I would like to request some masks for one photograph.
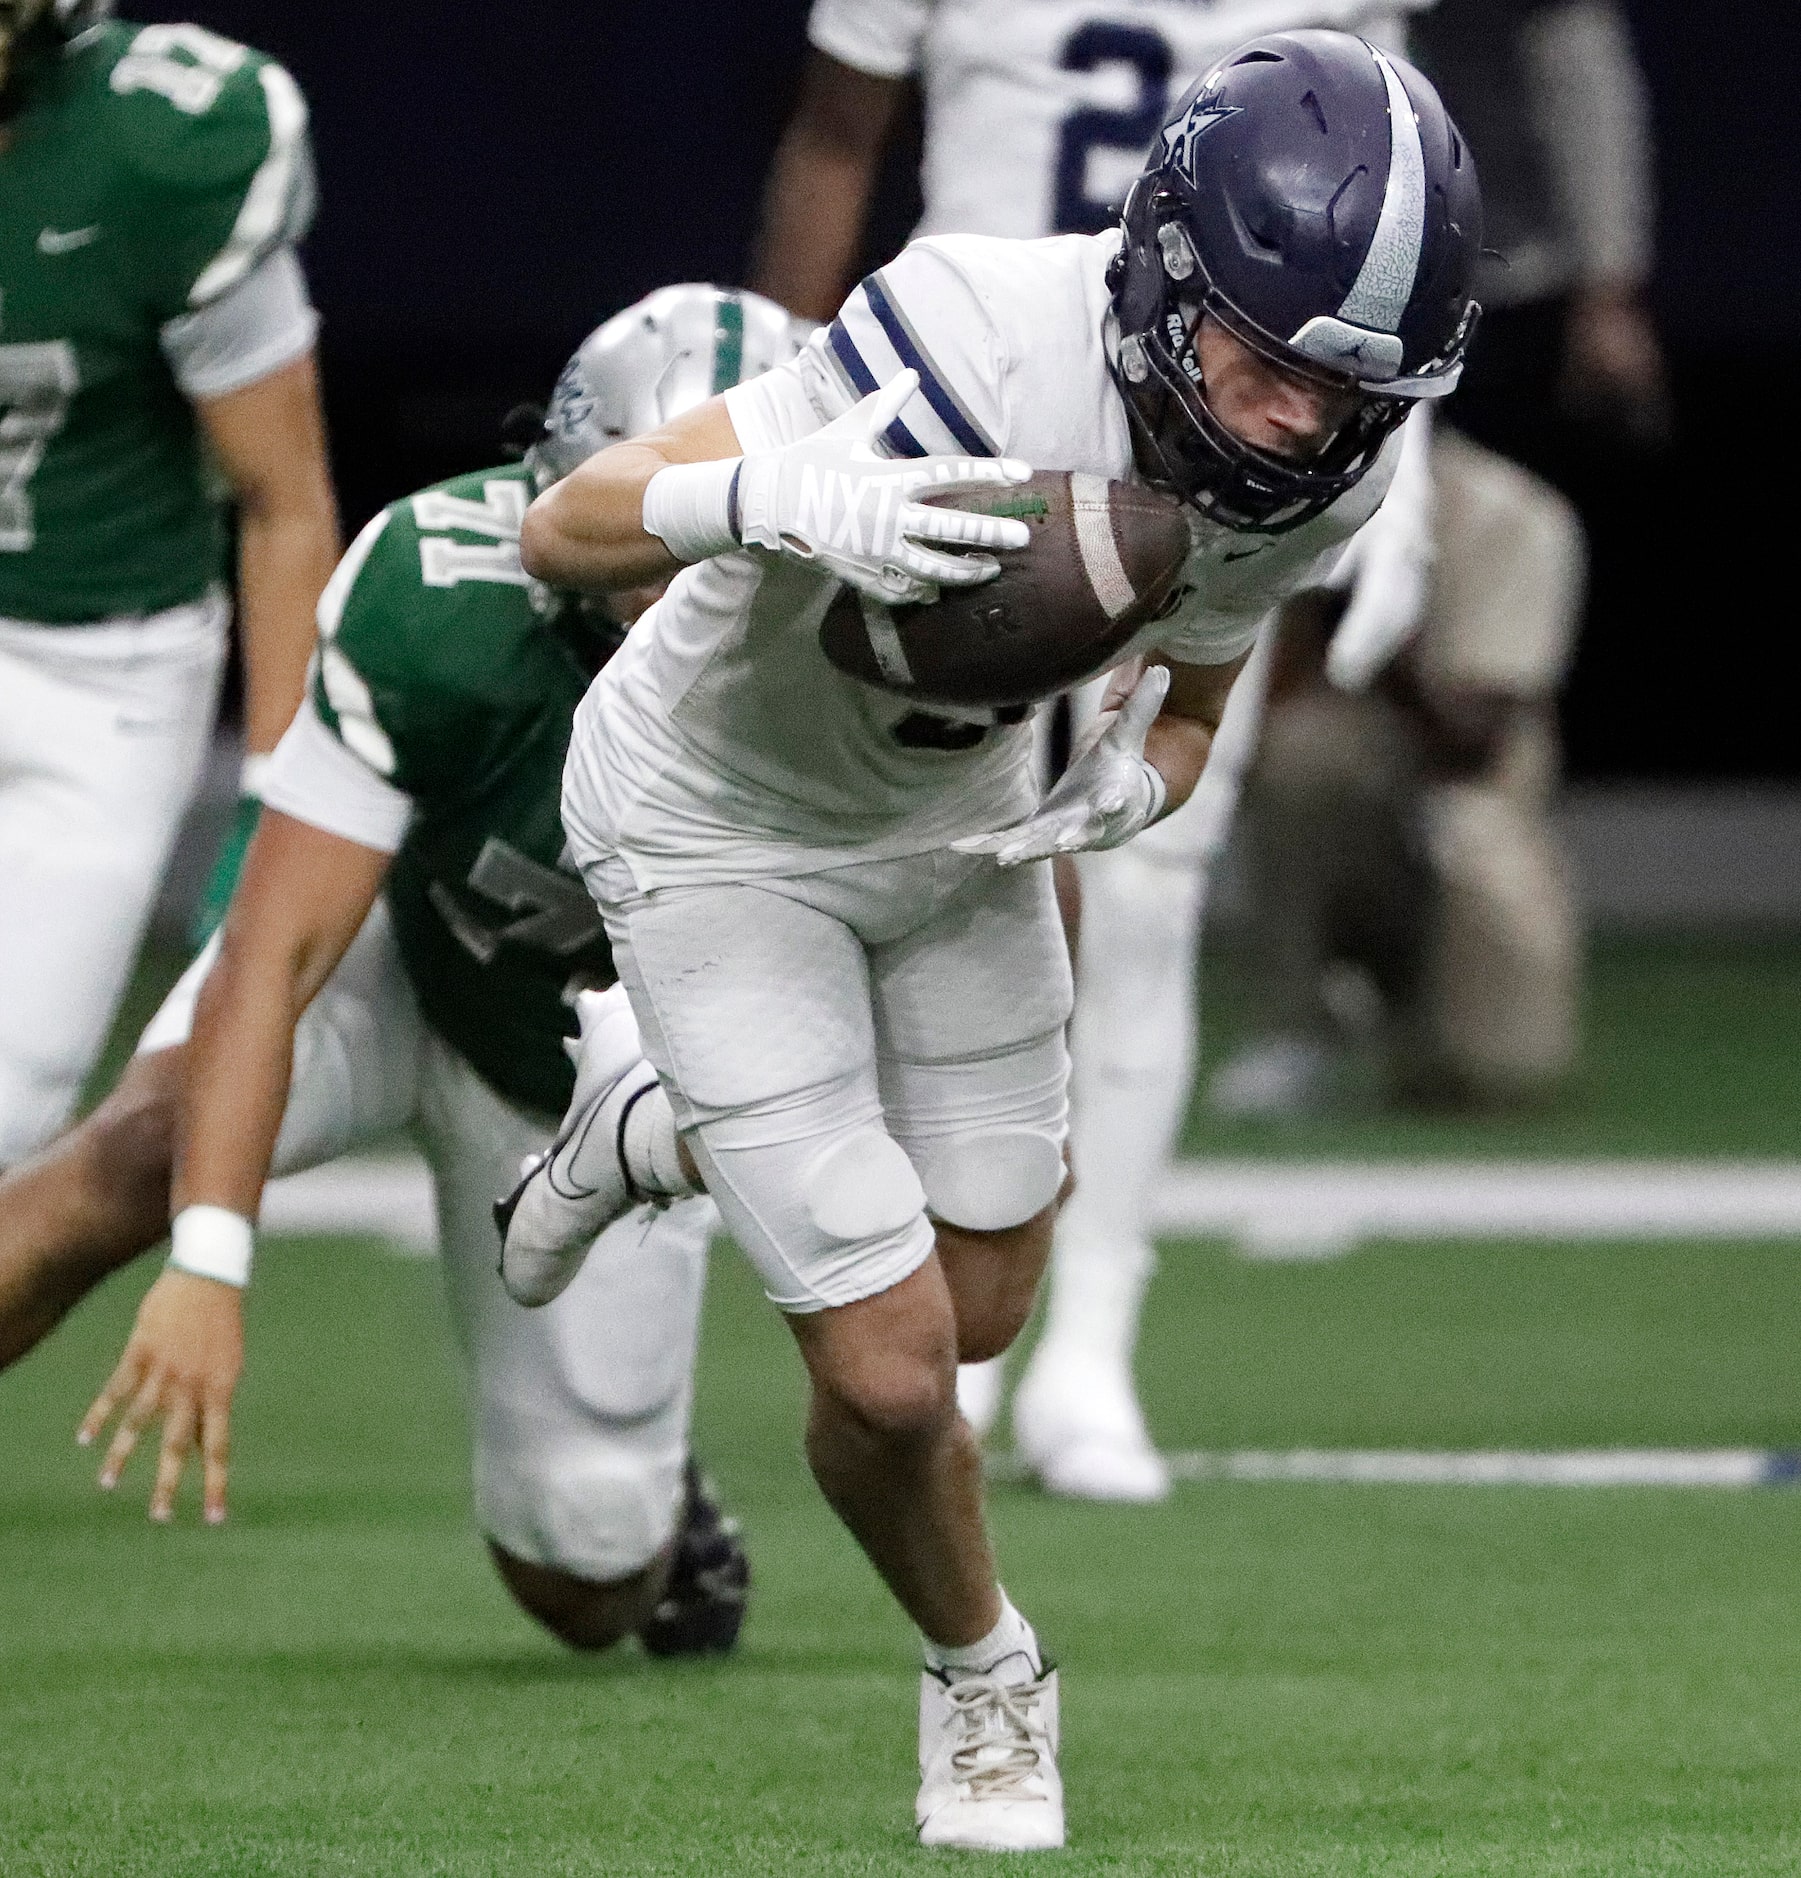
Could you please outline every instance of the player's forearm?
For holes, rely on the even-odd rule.
[[[1145,759],[1161,776],[1165,787],[1164,816],[1175,811],[1189,799],[1198,783],[1214,740],[1215,726],[1165,710],[1153,724],[1146,738]]]
[[[179,1114],[171,1206],[172,1217],[193,1206],[218,1207],[251,1222],[256,1218],[282,1118],[291,1070],[294,1029],[305,1003],[303,963],[299,955],[280,961],[241,957],[228,931],[220,956],[200,996],[188,1051],[188,1075]]]
[[[716,398],[660,430],[602,451],[535,500],[525,515],[520,544],[522,565],[529,574],[553,587],[598,593],[663,582],[698,556],[679,557],[647,524],[646,492],[655,476],[673,466],[706,463],[726,464],[740,455],[740,447],[722,399]],[[723,472],[721,495],[730,472]]]
[[[281,501],[250,499],[240,505],[239,532],[240,631],[245,665],[245,711],[247,748],[255,755],[272,751],[294,716],[302,697],[306,669],[314,644],[316,603],[337,559],[339,544],[336,510],[329,484],[320,479],[315,488],[287,493]]]
[[[197,1003],[176,1130],[170,1212],[176,1217],[198,1206],[237,1216],[236,1235],[248,1255],[247,1223],[256,1217],[287,1099],[295,1030],[305,1010],[345,954],[379,893],[391,857],[271,809],[263,815],[221,936],[220,949]],[[178,1235],[177,1261],[187,1264]]]

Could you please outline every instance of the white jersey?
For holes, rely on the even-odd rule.
[[[924,853],[1025,814],[1034,800],[1030,726],[984,722],[954,750],[920,733],[919,707],[838,673],[819,648],[819,629],[839,583],[788,557],[739,550],[683,571],[635,628],[579,706],[565,777],[564,821],[577,848],[617,849],[642,888],[806,873],[859,861]],[[1110,310],[1104,275],[1119,238],[1113,233],[1022,242],[973,235],[922,239],[863,283],[795,361],[724,394],[743,450],[772,450],[821,427],[909,367],[922,382],[885,437],[894,455],[947,453],[1022,458],[1034,468],[1130,479],[1135,473],[1125,408],[1108,370]],[[1289,593],[1320,578],[1383,498],[1401,445],[1394,438],[1369,473],[1328,511],[1281,535],[1238,534],[1190,513],[1193,543],[1180,604],[1130,649],[1162,648],[1179,663],[1225,665],[1246,652],[1264,615]]]
[[[1433,0],[815,0],[807,30],[814,46],[856,69],[887,78],[918,74],[925,103],[922,233],[969,232],[1029,237],[1100,230],[1113,223],[1170,107],[1218,58],[1249,38],[1275,30],[1323,27],[1354,31],[1399,51],[1404,14],[1429,6]]]

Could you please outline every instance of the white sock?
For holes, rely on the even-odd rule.
[[[1001,1590],[1002,1614],[993,1629],[983,1638],[968,1646],[944,1646],[922,1636],[926,1667],[953,1680],[970,1675],[988,1675],[1005,1684],[1018,1684],[1037,1680],[1043,1675],[1043,1660],[1034,1629]]]
[[[625,1115],[621,1146],[625,1170],[633,1185],[643,1194],[672,1199],[690,1196],[703,1190],[684,1172],[679,1151],[679,1139],[666,1091],[657,1083],[635,1099]]]

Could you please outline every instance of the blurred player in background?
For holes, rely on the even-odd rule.
[[[1343,1093],[1347,1043],[1377,1043],[1387,1093],[1411,1103],[1493,1106],[1541,1099],[1557,1089],[1576,1053],[1580,950],[1574,897],[1549,815],[1558,766],[1554,700],[1574,645],[1583,587],[1583,541],[1572,509],[1547,483],[1445,428],[1435,437],[1424,546],[1412,597],[1387,591],[1390,632],[1374,645],[1341,624],[1342,597],[1321,593],[1285,609],[1276,641],[1268,702],[1246,781],[1240,831],[1249,904],[1248,959],[1254,1037],[1210,1079],[1208,1097],[1223,1113],[1269,1117],[1311,1112]]]
[[[1034,236],[1110,228],[1171,103],[1213,62],[1252,33],[1277,27],[1335,26],[1399,49],[1407,16],[1432,0],[1139,0],[1113,5],[1069,0],[815,0],[808,27],[813,48],[798,108],[778,151],[770,181],[757,286],[798,311],[823,317],[836,306],[861,249],[867,203],[910,80],[924,92],[923,230]],[[1077,1190],[1058,1221],[1047,1327],[1014,1401],[1014,1435],[1045,1484],[1077,1496],[1131,1500],[1162,1498],[1168,1474],[1146,1431],[1131,1372],[1140,1308],[1155,1262],[1148,1207],[1187,1108],[1195,1049],[1194,974],[1207,864],[1223,843],[1236,803],[1236,775],[1255,730],[1258,673],[1240,691],[1205,780],[1186,809],[1128,848],[1079,860],[1085,955],[1078,948],[1071,1126]],[[966,1414],[984,1432],[1000,1410],[999,1363],[966,1369],[959,1387]]]
[[[580,881],[563,869],[559,793],[573,710],[646,594],[606,606],[548,592],[521,571],[516,538],[530,497],[614,438],[635,433],[789,357],[806,329],[756,297],[687,285],[658,292],[600,327],[569,363],[526,464],[472,473],[389,507],[356,539],[321,600],[314,680],[267,773],[267,806],[224,930],[169,996],[115,1093],[71,1134],[0,1183],[0,1362],[15,1359],[107,1272],[174,1231],[169,1266],[145,1297],[121,1364],[84,1424],[84,1439],[121,1416],[101,1477],[111,1486],[137,1438],[160,1417],[164,1433],[151,1513],[168,1519],[189,1454],[201,1450],[208,1519],[224,1517],[229,1409],[242,1360],[242,1294],[263,1181],[416,1126],[435,1176],[446,1290],[474,1393],[476,1511],[499,1572],[520,1603],[569,1644],[595,1649],[635,1630],[658,1653],[727,1647],[737,1634],[748,1578],[742,1550],[687,1460],[691,1376],[712,1207],[701,1199],[617,1224],[555,1307],[528,1315],[502,1293],[491,1200],[544,1143],[575,1082],[564,1041],[579,988],[613,981],[604,929]],[[607,1001],[583,996],[583,1031],[611,1043]]]
[[[918,1822],[924,1843],[1021,1850],[1063,1843],[1055,1672],[995,1577],[976,1442],[956,1409],[955,1362],[1004,1350],[1029,1314],[1062,1184],[1069,973],[1045,858],[1122,845],[1189,797],[1232,686],[1268,610],[1331,563],[1383,499],[1411,405],[1453,388],[1473,313],[1467,292],[1481,225],[1474,164],[1423,78],[1348,34],[1273,34],[1237,51],[1168,112],[1118,230],[1031,243],[964,234],[922,239],[862,284],[797,361],[651,435],[596,456],[534,504],[521,539],[526,566],[559,585],[599,589],[681,573],[592,689],[576,720],[563,805],[572,848],[601,907],[647,1048],[720,1211],[793,1329],[812,1379],[807,1451],[820,1486],[922,1633]],[[983,550],[1025,546],[1022,522],[924,505],[921,491],[1022,480],[1027,465],[1118,478],[1141,474],[1189,503],[1191,550],[1175,606],[1136,640],[1119,690],[1055,788],[1034,809],[1030,726],[994,713],[926,738],[913,700],[841,676],[817,637],[842,582],[891,605],[998,572]],[[565,1122],[568,1141],[616,1139],[604,1093]],[[1233,232],[1248,218],[1267,238],[1255,256]]]
[[[1574,425],[1587,442],[1656,444],[1667,436],[1672,416],[1662,348],[1647,304],[1655,228],[1655,168],[1646,85],[1619,0],[1442,0],[1416,22],[1413,45],[1482,161],[1489,233],[1477,290],[1484,308],[1482,339],[1451,416],[1464,433],[1555,478]]]
[[[1652,160],[1645,89],[1621,9],[1609,0],[1445,0],[1418,20],[1414,41],[1482,159],[1488,236],[1479,285],[1484,327],[1438,443],[1419,609],[1361,697],[1330,683],[1318,610],[1290,620],[1278,683],[1245,798],[1254,1035],[1209,1084],[1212,1103],[1227,1114],[1277,1116],[1320,1108],[1341,1092],[1347,1047],[1375,1017],[1390,1093],[1404,1100],[1492,1105],[1544,1099],[1562,1085],[1578,1050],[1581,951],[1577,906],[1551,814],[1560,764],[1554,703],[1574,649],[1582,602],[1583,540],[1574,509],[1551,485],[1469,437],[1560,474],[1577,439],[1587,447],[1656,444],[1670,424],[1661,349],[1644,300],[1652,250]]]
[[[0,986],[0,1168],[63,1128],[107,1031],[212,732],[227,627],[225,494],[235,506],[250,771],[275,745],[301,694],[315,605],[339,547],[312,353],[316,323],[294,247],[313,210],[306,105],[289,75],[262,56],[195,26],[110,23],[105,0],[0,0]]]

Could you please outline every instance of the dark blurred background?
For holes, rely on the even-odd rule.
[[[324,205],[307,253],[323,326],[327,395],[346,524],[422,483],[496,459],[498,422],[513,402],[544,396],[574,342],[603,316],[668,280],[743,278],[765,168],[801,67],[806,0],[617,0],[592,8],[555,0],[385,8],[333,0],[303,8],[270,0],[177,0],[175,5],[126,4],[131,18],[192,18],[278,55],[312,100]],[[1657,302],[1678,405],[1675,445],[1660,453],[1584,443],[1546,416],[1543,458],[1585,511],[1595,555],[1589,623],[1565,707],[1570,770],[1575,779],[1770,780],[1801,776],[1786,666],[1798,608],[1787,586],[1801,480],[1790,465],[1801,414],[1801,149],[1793,107],[1801,86],[1801,28],[1789,0],[1639,0],[1628,9],[1654,95],[1661,203]],[[907,152],[891,163],[872,246],[886,253],[904,241],[914,208]]]

